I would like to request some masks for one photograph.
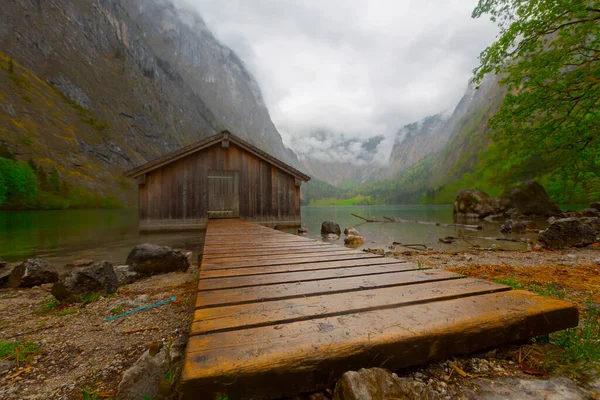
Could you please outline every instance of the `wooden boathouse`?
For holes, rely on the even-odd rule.
[[[204,229],[209,218],[240,218],[267,226],[295,227],[300,225],[300,183],[309,181],[310,177],[227,131],[215,135],[149,162],[127,172],[126,176],[137,179],[138,189],[139,226],[141,231],[167,231]]]

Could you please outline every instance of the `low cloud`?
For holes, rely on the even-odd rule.
[[[384,135],[387,142],[400,127],[441,111],[453,109],[464,92],[480,52],[494,40],[498,28],[486,19],[474,20],[469,17],[477,0],[407,0],[402,2],[390,0],[252,0],[182,0],[198,11],[217,38],[237,52],[258,80],[273,120],[284,138],[285,143],[296,150],[309,146],[315,155],[319,149],[326,151],[330,141],[323,141],[321,148],[310,139],[316,128],[325,130],[343,139],[352,136],[364,140],[377,135]]]

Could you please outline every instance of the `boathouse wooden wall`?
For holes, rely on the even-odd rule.
[[[239,213],[241,218],[268,226],[286,226],[291,227],[300,225],[300,185],[295,177],[266,161],[231,143],[226,148],[221,142],[151,171],[138,178],[140,231],[174,230],[192,230],[205,228],[208,220],[208,175],[220,171],[237,171],[239,178]]]

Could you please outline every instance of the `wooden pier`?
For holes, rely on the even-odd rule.
[[[193,399],[218,399],[227,395],[229,399],[252,398],[278,398],[327,387],[348,370],[372,367],[397,369],[521,340],[574,326],[578,324],[578,310],[571,303],[512,289],[507,286],[464,277],[447,271],[423,268],[415,264],[353,250],[285,233],[237,219],[209,220],[201,263],[196,308],[187,349],[182,379],[183,398]]]

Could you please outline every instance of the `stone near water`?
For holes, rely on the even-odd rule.
[[[8,287],[14,288],[19,287],[31,287],[49,283],[55,283],[58,279],[58,272],[50,263],[44,260],[32,258],[15,265],[8,277]]]
[[[596,210],[600,211],[600,201],[596,202],[594,202],[590,203],[590,208],[596,209]]]
[[[569,247],[583,247],[596,242],[596,234],[590,225],[577,218],[571,218],[565,218],[556,220],[546,229],[538,235],[537,240],[549,248],[558,249]]]
[[[346,228],[345,227],[344,234],[347,236],[353,235],[354,236],[360,236],[360,235],[359,231],[355,228],[351,226],[350,226]]]
[[[131,270],[146,275],[150,275],[180,271],[183,272],[187,270],[190,264],[186,255],[179,250],[173,249],[167,246],[161,246],[146,243],[135,247],[133,249],[127,257],[126,264],[130,266]]]
[[[341,229],[339,225],[333,221],[326,221],[322,223],[321,232],[321,234],[334,234],[338,236],[342,235],[341,234]]]
[[[114,266],[114,271],[117,277],[118,281],[118,285],[121,286],[129,284],[141,279],[144,278],[144,275],[132,270],[130,266],[126,265],[120,265],[118,266]]]
[[[3,261],[3,260],[1,261],[0,262],[0,288],[6,287],[7,286],[9,277],[16,264],[9,264]]]
[[[416,381],[411,379],[401,378],[387,370],[380,368],[370,368],[357,371],[349,371],[343,374],[339,381],[336,383],[333,400],[356,400],[407,399],[425,399],[436,400],[440,398],[438,394],[429,388],[425,383]]]
[[[454,205],[454,216],[458,219],[482,219],[491,215],[503,214],[508,205],[507,201],[502,199],[489,196],[487,193],[481,191],[469,189],[460,189],[457,193]]]
[[[62,276],[58,282],[54,284],[51,290],[52,295],[61,301],[78,301],[83,295],[100,292],[107,294],[115,293],[119,285],[118,278],[111,263],[107,261],[102,262],[87,267],[77,268]]]
[[[539,230],[539,226],[533,221],[528,220],[520,221],[516,221],[509,218],[500,228],[501,233],[526,233],[529,231],[535,231]]]
[[[560,215],[561,213],[560,209],[551,201],[544,188],[544,187],[534,180],[528,180],[517,185],[511,189],[503,196],[509,201],[510,205],[525,215],[541,215],[545,216]]]
[[[344,238],[344,241],[345,245],[353,247],[357,247],[365,243],[364,237],[359,235],[349,235]]]
[[[304,227],[302,227],[298,229],[298,233],[301,234],[303,234],[308,233],[308,229]]]

